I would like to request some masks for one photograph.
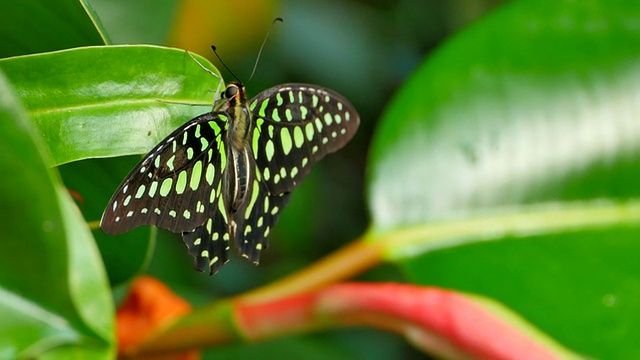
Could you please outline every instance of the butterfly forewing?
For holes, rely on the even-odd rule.
[[[210,204],[215,203],[219,195],[216,190],[224,167],[224,144],[220,140],[224,127],[224,115],[217,113],[207,113],[194,118],[176,130],[155,147],[130,173],[116,192],[107,206],[100,225],[104,231],[111,234],[120,234],[142,225],[153,225],[175,232],[193,231],[197,227],[203,224],[210,216],[209,212]]]
[[[351,104],[342,96],[328,89],[307,84],[285,84],[264,91],[251,100],[250,108],[254,118],[255,126],[252,141],[252,146],[261,175],[268,186],[271,194],[279,194],[292,191],[310,171],[312,165],[326,155],[342,148],[355,134],[359,125],[359,116]]]

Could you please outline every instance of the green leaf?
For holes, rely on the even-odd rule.
[[[208,74],[183,50],[151,46],[127,46],[90,47],[0,60],[0,67],[8,76],[47,143],[55,165],[93,157],[106,157],[145,153],[178,126],[197,115],[210,110],[213,97],[211,89],[216,90],[221,83],[220,79]],[[195,56],[200,63],[217,72],[203,57]]]
[[[592,358],[635,358],[638,353],[634,340],[628,336],[640,330],[637,315],[640,311],[640,305],[635,300],[640,294],[640,271],[637,261],[639,227],[619,226],[604,229],[535,236],[527,238],[506,237],[499,240],[443,249],[423,256],[403,259],[402,264],[412,280],[419,283],[451,288],[481,294],[487,294],[507,305],[566,346]]]
[[[640,103],[636,100],[640,91],[640,30],[634,25],[640,21],[640,3],[633,1],[596,1],[568,2],[525,0],[511,2],[444,44],[417,71],[389,105],[373,140],[368,182],[370,207],[373,216],[372,241],[389,241],[388,258],[401,264],[413,281],[492,296],[525,316],[535,325],[573,349],[596,358],[634,358],[640,353],[626,334],[640,332],[640,307],[634,299],[640,297],[640,264],[629,256],[640,252],[640,212],[638,179],[640,175]]]
[[[86,223],[61,184],[57,172],[52,169],[44,146],[4,76],[0,74],[0,165],[7,176],[0,177],[0,208],[4,210],[0,222],[0,309],[3,315],[0,321],[0,353],[9,358],[17,357],[84,358],[90,354],[96,358],[108,358],[114,356],[113,319],[113,306],[101,261]]]
[[[85,0],[23,0],[18,3],[10,1],[0,2],[0,13],[2,17],[0,24],[0,36],[3,40],[0,44],[0,58],[66,49],[74,47],[96,45],[101,45],[109,42],[95,13]]]

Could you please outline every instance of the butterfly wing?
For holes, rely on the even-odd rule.
[[[251,140],[251,148],[255,161],[255,169],[246,206],[233,215],[233,221],[237,225],[232,237],[240,254],[257,265],[261,251],[268,246],[267,238],[270,231],[278,220],[281,211],[290,198],[290,193],[310,171],[313,164],[329,153],[336,151],[345,145],[354,135],[359,125],[359,116],[351,104],[340,95],[330,90],[310,85],[298,84],[285,84],[264,91],[251,100],[250,107],[255,125]]]
[[[154,225],[176,233],[190,231],[204,224],[207,219],[211,217],[210,213],[219,196],[219,184],[224,166],[220,155],[224,150],[224,145],[221,139],[225,131],[224,113],[211,112],[199,116],[189,121],[173,132],[149,152],[125,179],[111,199],[102,217],[101,224],[103,231],[110,234],[120,234],[142,225]]]
[[[337,151],[349,142],[357,131],[360,119],[356,109],[343,97],[330,89],[304,84],[285,84],[265,90],[252,99],[250,105],[255,124],[252,140],[252,148],[263,179],[269,189],[270,194],[275,195],[292,191],[310,171],[313,164],[321,159],[327,154]]]
[[[272,195],[267,185],[261,178],[258,167],[253,162],[253,168],[256,169],[252,176],[249,189],[247,196],[248,201],[233,215],[233,221],[234,225],[231,236],[234,240],[235,246],[240,255],[257,265],[259,263],[261,251],[268,247],[267,237],[278,219],[282,209],[289,199],[291,193],[285,193]]]
[[[228,231],[228,220],[223,198],[219,197],[217,205],[210,210],[209,217],[203,225],[198,227],[192,232],[187,232],[183,233],[183,241],[187,247],[189,255],[194,256],[194,268],[199,271],[204,272],[208,267],[210,275],[214,275],[228,260],[229,241],[230,237]]]
[[[259,263],[261,251],[268,247],[267,236],[277,221],[282,209],[289,199],[290,193],[271,195],[266,184],[261,178],[252,155],[249,157],[250,167],[255,171],[248,173],[249,178],[246,197],[247,201],[243,202],[241,206],[232,213],[227,213],[228,204],[225,204],[224,196],[219,197],[217,208],[211,211],[210,216],[202,226],[197,227],[194,231],[183,233],[183,240],[187,247],[189,254],[195,258],[194,267],[200,271],[205,271],[208,267],[211,275],[215,274],[228,260],[229,240],[232,239],[239,254],[255,264]]]

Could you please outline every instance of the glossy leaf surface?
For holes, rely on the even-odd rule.
[[[640,89],[640,30],[640,6],[634,1],[589,1],[585,2],[514,1],[457,35],[428,58],[401,90],[386,111],[372,147],[369,187],[370,205],[374,220],[372,234],[399,238],[399,245],[389,250],[388,258],[403,265],[412,281],[482,294],[498,299],[572,349],[597,358],[619,358],[639,355],[628,334],[637,333],[640,289],[640,268],[631,255],[640,252],[638,223],[640,211],[637,201],[640,190],[640,106],[637,100]],[[409,248],[402,248],[402,236],[416,235]]]
[[[150,46],[129,46],[88,47],[0,60],[0,68],[6,73],[49,146],[55,165],[93,157],[103,157],[145,153],[174,129],[196,115],[210,110],[213,94],[210,89],[216,90],[221,80],[208,74],[183,50]],[[198,61],[202,64],[209,63],[199,56]]]
[[[113,355],[113,306],[99,255],[87,226],[62,184],[56,171],[51,169],[45,147],[4,76],[0,76],[0,164],[10,176],[0,176],[0,206],[3,210],[0,229],[0,293],[3,318],[0,324],[0,332],[4,334],[0,343],[3,355],[10,357],[41,357],[46,353],[52,359],[93,356],[106,359]]]

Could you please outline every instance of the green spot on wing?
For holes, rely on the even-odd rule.
[[[206,138],[202,137],[200,137],[201,145],[201,152],[202,152],[209,146],[209,142]]]
[[[329,126],[332,124],[333,118],[330,113],[325,113],[324,118],[326,125]]]
[[[254,154],[258,154],[259,146],[260,132],[259,130],[264,122],[263,119],[259,118],[256,121],[256,128],[253,132],[252,144],[252,148],[254,152]]]
[[[274,108],[272,112],[271,118],[273,121],[280,122],[281,120],[279,115],[278,110],[277,108]]]
[[[250,219],[251,212],[256,202],[257,197],[260,190],[259,187],[259,183],[256,179],[253,183],[252,195],[251,196],[250,202],[245,211],[245,219],[248,220]]]
[[[304,143],[304,135],[300,126],[296,126],[293,131],[294,142],[296,147],[299,148],[301,148]]]
[[[269,100],[267,99],[265,99],[261,104],[259,112],[260,117],[261,116],[266,117],[266,109],[269,103]]]
[[[205,178],[207,182],[209,185],[213,185],[213,181],[215,173],[215,168],[213,164],[209,163],[207,166]]]
[[[140,199],[144,195],[146,188],[144,184],[141,184],[138,188],[138,189],[135,196],[136,199]]]
[[[176,182],[176,192],[179,194],[183,194],[186,188],[187,182],[187,172],[183,170],[179,173],[178,178]]]
[[[166,197],[169,193],[172,187],[173,183],[173,179],[171,178],[166,178],[162,183],[161,187],[159,192],[161,196]]]
[[[202,175],[202,161],[197,161],[194,165],[192,169],[192,175],[190,181],[190,188],[194,191],[198,189],[200,180]]]
[[[307,140],[308,141],[312,141],[314,137],[315,131],[314,132],[314,127],[312,122],[310,122],[305,125],[305,129]]]
[[[150,186],[149,191],[149,196],[153,198],[155,195],[158,187],[158,183],[157,181],[153,181]]]
[[[173,163],[175,159],[175,155],[173,153],[173,156],[172,154],[166,163],[167,168],[168,167],[170,171],[174,171],[174,165]],[[175,142],[174,143],[175,145]]]
[[[266,144],[265,145],[265,154],[267,158],[268,161],[272,161],[274,154],[274,145],[272,140],[268,140]]]
[[[225,147],[224,143],[219,143],[219,147],[220,163],[219,167],[222,169],[226,168],[226,163],[227,161]]]
[[[280,133],[280,138],[283,151],[285,155],[289,154],[292,148],[292,141],[288,128],[284,127],[282,127]]]

